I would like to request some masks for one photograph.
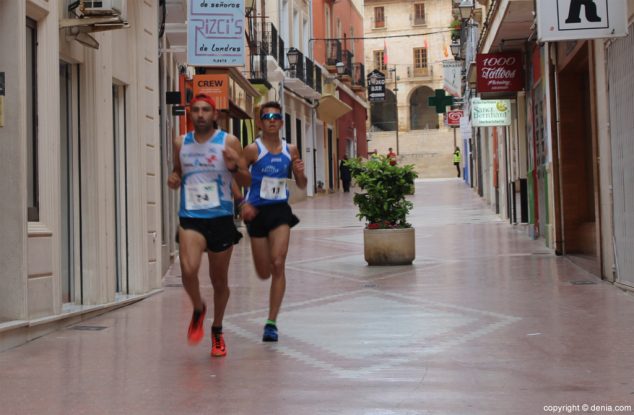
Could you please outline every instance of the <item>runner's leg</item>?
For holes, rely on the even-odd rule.
[[[265,237],[251,237],[251,247],[253,260],[256,271],[256,273],[260,279],[268,279],[271,275],[271,260],[269,244],[269,240]]]
[[[221,252],[208,252],[209,266],[210,277],[214,292],[214,318],[212,327],[221,327],[226,307],[230,294],[230,290],[228,284],[228,269],[233,249],[233,245],[231,247]]]
[[[268,238],[270,246],[270,259],[272,279],[270,294],[269,320],[276,321],[282,302],[284,296],[286,284],[285,275],[285,263],[288,250],[290,235],[290,227],[287,225],[281,225],[270,232]]]
[[[198,276],[202,254],[206,248],[206,241],[203,235],[196,231],[192,230],[185,230],[179,226],[179,256],[183,285],[192,303],[195,310],[202,310],[203,306],[203,302],[201,297]]]

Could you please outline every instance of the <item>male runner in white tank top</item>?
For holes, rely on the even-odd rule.
[[[190,344],[196,345],[202,340],[206,306],[201,296],[198,277],[202,254],[207,251],[210,277],[214,293],[211,356],[225,356],[227,352],[222,332],[222,322],[230,293],[228,283],[228,269],[233,247],[241,237],[233,221],[233,196],[231,190],[232,178],[241,186],[250,185],[250,177],[239,141],[236,137],[214,127],[218,114],[214,100],[207,95],[199,94],[191,102],[190,114],[195,130],[174,140],[174,169],[168,180],[168,186],[173,189],[182,189],[179,214],[180,224],[178,232],[179,254],[183,285],[193,305],[194,309],[187,336]]]

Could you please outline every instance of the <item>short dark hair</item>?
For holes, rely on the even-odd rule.
[[[274,101],[270,101],[261,105],[260,110],[260,115],[261,117],[265,108],[273,108],[278,109],[281,114],[283,112],[282,107],[278,102]]]

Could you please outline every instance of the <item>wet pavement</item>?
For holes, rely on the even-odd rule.
[[[261,343],[262,328],[266,318],[269,283],[257,280],[251,261],[249,244],[244,239],[235,249],[230,272],[231,295],[224,324],[228,357],[210,358],[208,335],[200,346],[188,347],[185,335],[192,308],[180,284],[178,267],[173,267],[165,278],[165,291],[145,300],[81,323],[86,330],[67,328],[0,354],[0,414],[472,414],[612,413],[634,403],[634,296],[602,281],[527,237],[526,228],[501,221],[465,183],[455,179],[418,182],[413,200],[415,207],[409,219],[416,228],[416,259],[413,266],[367,267],[363,259],[363,226],[356,218],[351,194],[337,193],[296,204],[293,209],[303,222],[293,230],[287,266],[287,292],[278,323],[281,338],[278,344]],[[201,271],[204,297],[211,304],[212,294],[206,268]]]

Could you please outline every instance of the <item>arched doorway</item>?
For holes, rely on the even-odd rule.
[[[374,130],[385,131],[395,131],[396,121],[395,94],[387,88],[385,91],[385,101],[371,103],[371,114],[372,126]]]
[[[428,106],[428,98],[434,95],[434,91],[430,88],[426,86],[422,86],[415,89],[410,96],[410,125],[411,130],[430,129],[439,129],[438,116],[433,107]]]

